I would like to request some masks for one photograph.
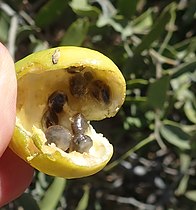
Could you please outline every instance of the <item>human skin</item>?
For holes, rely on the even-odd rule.
[[[17,89],[15,73],[14,63],[7,49],[0,42],[0,106],[1,110],[0,119],[0,207],[21,195],[24,191],[29,185],[32,179],[33,175],[33,168],[26,163],[11,151],[8,147],[9,142],[10,142],[14,127],[15,122],[16,104],[16,97]]]

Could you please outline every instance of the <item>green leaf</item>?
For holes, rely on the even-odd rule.
[[[191,160],[190,154],[181,153],[180,156],[180,170],[183,175],[184,173],[184,175],[180,181],[180,182],[177,189],[176,189],[175,193],[177,196],[184,195],[185,191],[186,192],[188,186],[189,178],[189,174],[188,176],[187,172],[190,166]]]
[[[195,141],[196,137],[196,124],[195,126],[195,131],[192,136],[190,141],[191,143],[191,156],[194,158],[196,158],[196,139]]]
[[[58,203],[62,195],[66,184],[66,180],[62,178],[56,177],[55,177],[53,182],[50,186],[45,193],[44,197],[43,198],[39,203],[40,210],[54,210]]]
[[[138,1],[139,0],[118,0],[117,7],[118,11],[119,9],[120,14],[121,14],[128,19],[129,19],[135,14]]]
[[[27,193],[23,193],[19,198],[14,201],[15,206],[19,207],[15,209],[17,209],[22,208],[20,209],[36,210],[40,210],[38,205],[36,201],[31,194]]]
[[[96,25],[96,26],[102,28],[100,27],[109,26],[113,27],[113,29],[117,32],[118,32],[122,34],[123,38],[129,35],[130,35],[130,31],[128,30],[126,29],[128,28],[123,28],[122,25],[115,20],[114,20],[112,16],[101,14],[98,19]]]
[[[124,121],[124,126],[125,130],[131,129],[129,128],[131,127],[136,127],[141,128],[142,125],[141,120],[141,119],[134,117],[127,117],[125,123]]]
[[[40,184],[42,188],[46,188],[48,185],[48,181],[47,183],[46,177],[47,175],[41,172],[38,172],[38,179]]]
[[[73,22],[64,35],[61,42],[61,45],[68,45],[81,46],[85,39],[88,32],[89,27],[89,23],[88,19],[84,18],[80,18]]]
[[[189,139],[190,141],[190,136],[186,133],[179,127],[172,125],[163,125],[160,130],[161,134],[164,138],[165,140],[179,148],[179,149],[184,150],[189,150],[190,148],[190,144]]]
[[[185,194],[186,197],[191,200],[195,202],[196,202],[196,190],[189,190],[191,191],[187,191]]]
[[[195,56],[196,46],[196,37],[194,36],[195,37],[190,37],[186,39],[181,41],[174,45],[172,47],[175,53],[174,52],[176,59],[177,57],[177,60],[181,61],[192,62],[193,60],[193,56]]]
[[[109,25],[113,27],[113,29],[117,32],[122,33],[123,36],[125,36],[126,32],[121,25],[122,24],[120,24],[113,19],[111,18],[113,17],[109,17],[102,15],[100,15],[98,20],[97,23],[97,27],[103,27],[107,25]]]
[[[10,18],[4,13],[2,12],[0,12],[0,41],[5,42],[7,42],[9,27]]]
[[[184,16],[183,14],[183,18],[182,18],[185,24],[190,24],[195,21],[195,15],[196,7],[195,0],[190,0],[188,4],[187,11],[186,9]]]
[[[127,86],[131,88],[140,88],[149,84],[149,82],[147,80],[143,79],[132,79],[127,81]]]
[[[75,210],[86,210],[88,205],[89,199],[89,186],[87,185],[85,186],[84,187],[84,193],[80,201],[79,201],[78,205]]]
[[[144,50],[149,48],[154,41],[159,38],[164,31],[165,29],[166,24],[168,23],[171,17],[171,9],[176,5],[173,3],[171,3],[164,9],[160,16],[159,16],[154,24],[154,25],[150,32],[145,36],[143,38],[140,44],[135,48],[134,53],[136,55],[141,54]]]
[[[144,33],[144,31],[149,30],[150,26],[151,27],[153,23],[153,16],[152,12],[153,14],[153,9],[151,8],[150,7],[147,11],[143,12],[140,16],[136,17],[132,20],[131,24],[135,33]]]
[[[59,1],[53,0],[49,0],[51,1],[47,1],[47,3],[42,7],[41,8],[38,12],[35,18],[36,25],[42,28],[44,28],[54,23],[59,20],[62,15],[63,15],[65,11],[68,7],[68,3],[67,5],[68,0],[57,0]]]
[[[185,113],[187,117],[192,123],[196,124],[196,108],[194,106],[193,102],[191,100],[187,100],[185,103],[184,108]]]
[[[130,34],[130,31],[127,29],[124,30],[122,25],[115,19],[117,11],[116,9],[110,1],[97,1],[97,3],[99,3],[102,9],[102,13],[100,14],[98,19],[96,23],[97,27],[101,27],[108,26],[106,25],[112,26],[115,31],[123,34],[124,32],[124,35]]]
[[[190,155],[183,153],[181,154],[180,155],[180,169],[182,173],[186,173],[190,165],[191,159]]]
[[[187,175],[184,175],[179,184],[178,187],[175,192],[175,195],[180,196],[180,195],[184,195],[185,192],[187,188],[189,179],[189,175],[185,174]]]
[[[172,79],[173,79],[180,76],[185,73],[188,72],[192,72],[196,70],[196,60],[194,60],[188,63],[184,63],[180,65],[175,68],[169,70],[171,73]]]
[[[24,25],[19,27],[18,26],[17,35],[17,44],[21,43],[23,41],[27,38],[29,38],[30,34],[31,36],[37,31],[33,30],[36,28],[33,26],[28,25]]]
[[[155,83],[150,84],[147,94],[148,102],[148,104],[154,108],[163,109],[166,98],[167,92],[169,87],[170,77],[167,75],[166,75],[162,77],[154,82]]]
[[[72,0],[71,3],[69,3],[70,6],[75,13],[80,16],[93,18],[97,18],[100,13],[100,10],[96,7],[90,5],[87,0]]]

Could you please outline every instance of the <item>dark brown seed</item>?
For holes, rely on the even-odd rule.
[[[55,143],[57,147],[65,151],[67,151],[70,146],[71,141],[72,137],[72,136],[69,130],[59,125],[55,125],[50,127],[45,131],[45,134],[47,141],[48,144]]]
[[[98,100],[99,102],[103,101],[106,105],[107,104],[110,102],[110,90],[109,86],[104,83],[104,82],[100,80],[96,80],[92,82],[92,84],[91,88],[92,88],[91,92],[94,98]]]
[[[83,76],[84,75],[78,74],[70,78],[69,84],[70,86],[70,91],[73,96],[78,97],[84,96],[87,92],[87,82]]]
[[[84,74],[83,75],[87,82],[88,80],[88,82],[92,81],[93,77],[92,73],[90,72],[84,72]]]
[[[87,129],[89,125],[87,121],[83,115],[84,114],[79,113],[77,114],[73,117],[73,123],[71,124],[72,128],[74,134],[79,134],[79,133],[83,134]]]
[[[73,139],[74,148],[73,149],[78,152],[82,153],[84,152],[88,152],[91,147],[93,146],[93,142],[91,138],[89,136],[82,134],[77,134],[79,135],[75,135]]]
[[[83,66],[71,66],[67,68],[66,67],[66,71],[71,74],[79,73],[85,69],[85,67]]]
[[[57,91],[53,92],[49,97],[48,100],[48,105],[50,109],[56,113],[59,113],[63,111],[63,107],[66,102],[68,101],[67,97],[63,91]]]
[[[42,123],[42,127],[45,129],[51,127],[49,126],[57,125],[58,123],[58,117],[55,112],[49,110],[45,112],[42,118],[42,122],[40,123]]]

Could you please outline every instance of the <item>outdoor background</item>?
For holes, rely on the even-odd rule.
[[[41,0],[37,1],[31,0],[0,0],[0,41],[5,44],[16,61],[35,51],[62,45],[68,45],[83,46],[100,51],[113,60],[121,70],[126,79],[127,87],[127,94],[125,103],[116,117],[93,123],[97,130],[105,135],[114,144],[114,156],[106,168],[97,174],[86,178],[71,180],[51,177],[39,172],[36,173],[31,185],[21,197],[1,209],[4,210],[64,210],[184,210],[196,210],[196,99],[195,95],[196,91],[196,4],[195,0],[181,0],[177,1],[161,0],[79,0]]]

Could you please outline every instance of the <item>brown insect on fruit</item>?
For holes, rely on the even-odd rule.
[[[86,72],[85,71],[83,75],[87,82],[89,82],[93,80],[93,76],[91,72],[87,71]]]
[[[102,100],[105,104],[109,104],[110,102],[110,96],[111,94],[109,86],[104,83],[104,82],[100,80],[96,80],[92,82],[91,89],[92,96],[96,99],[98,100],[96,101],[102,102]]]
[[[54,92],[49,96],[48,101],[48,105],[49,109],[55,112],[55,113],[59,113],[63,111],[63,107],[64,105],[68,100],[67,96],[66,95],[63,91],[56,91]]]
[[[50,127],[50,126],[57,125],[58,123],[58,117],[55,112],[47,110],[44,114],[42,118],[41,122],[43,129],[46,129]]]
[[[70,87],[70,91],[73,96],[78,97],[84,96],[87,92],[87,82],[83,75],[78,73],[79,74],[74,75],[76,76],[71,77],[69,83]]]
[[[71,74],[79,73],[85,69],[85,67],[83,66],[71,66],[68,68],[66,68],[66,71]]]

